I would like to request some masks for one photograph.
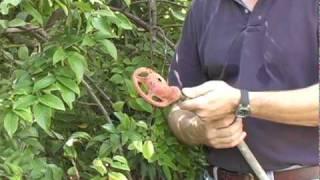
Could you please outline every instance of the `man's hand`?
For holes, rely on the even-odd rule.
[[[234,147],[240,143],[244,139],[246,135],[243,131],[242,119],[237,120],[229,126],[224,128],[216,128],[214,121],[202,121],[197,115],[190,111],[182,110],[178,105],[174,105],[171,112],[170,112],[168,121],[171,129],[177,138],[183,142],[190,145],[201,144],[216,148],[229,148]],[[232,117],[232,121],[234,121],[234,117]]]
[[[198,86],[191,88],[183,88],[183,94],[191,99],[186,100],[179,105],[182,110],[186,110],[191,111],[198,115],[201,120],[210,122],[211,126],[217,128],[221,128],[230,126],[234,120],[234,115],[239,103],[240,99],[240,91],[230,86],[222,81],[210,81]]]

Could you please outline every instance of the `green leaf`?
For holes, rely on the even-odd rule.
[[[112,19],[117,26],[122,29],[128,30],[132,30],[133,26],[132,24],[125,15],[121,14],[117,14],[117,17],[116,18],[112,18]]]
[[[125,79],[125,84],[126,88],[128,91],[130,96],[133,97],[137,97],[137,92],[132,81],[128,79]]]
[[[116,47],[112,41],[105,39],[103,40],[100,41],[100,42],[103,46],[103,50],[105,50],[105,52],[110,54],[116,61],[117,57],[117,51]]]
[[[12,7],[14,7],[18,5],[21,1],[22,0],[3,0],[0,4],[0,12],[5,15],[7,15],[9,13],[9,9]]]
[[[85,56],[83,56],[77,52],[69,52],[67,56],[68,59],[67,59],[70,66],[70,67],[75,74],[78,82],[79,84],[82,81],[83,77],[86,67],[86,61],[84,57]]]
[[[26,24],[24,20],[23,22],[23,20],[19,18],[16,18],[8,22],[8,26],[10,27],[14,27],[23,26]]]
[[[48,132],[51,125],[51,120],[52,112],[50,108],[39,103],[39,104],[34,105],[33,110],[35,118],[35,120],[39,126],[43,129]]]
[[[29,51],[27,47],[25,46],[21,46],[23,47],[20,47],[18,51],[18,55],[19,59],[23,60],[27,60],[29,56]]]
[[[51,171],[52,172],[52,176],[53,180],[59,180],[63,179],[64,174],[62,169],[56,165],[54,164],[49,164],[48,167]]]
[[[97,10],[92,12],[92,15],[99,16],[114,17],[115,17],[115,15],[113,11],[107,6],[102,10]]]
[[[144,111],[151,113],[153,112],[153,107],[143,99],[142,98],[138,98],[137,97],[136,102]]]
[[[165,175],[166,179],[167,180],[172,180],[172,176],[170,170],[168,166],[162,166],[162,169]]]
[[[13,108],[16,109],[24,109],[37,102],[37,98],[35,96],[31,95],[26,95],[28,96],[23,96],[19,98],[18,99],[13,105]]]
[[[80,139],[85,140],[90,140],[91,138],[91,136],[86,132],[82,132],[81,131],[73,133],[70,137],[71,140],[71,138],[73,139],[82,140]]]
[[[153,156],[154,152],[154,148],[153,143],[149,140],[147,141],[145,141],[143,145],[143,148],[142,153],[144,157],[145,158],[149,161],[150,161],[152,156]]]
[[[75,100],[76,97],[73,91],[70,90],[63,85],[59,83],[58,84],[58,85],[60,89],[61,95],[63,99],[69,107],[71,109],[73,109],[73,104],[72,104]]]
[[[65,108],[65,107],[61,99],[54,95],[50,94],[45,94],[47,95],[42,95],[39,99],[39,101],[43,104],[55,109],[59,110],[63,110],[64,112]]]
[[[80,91],[79,87],[75,81],[69,78],[64,77],[60,76],[58,76],[57,79],[59,82],[72,91],[79,95],[80,95]]]
[[[124,0],[127,6],[130,6],[131,2],[131,0]]]
[[[7,20],[0,20],[0,30],[5,29],[8,27],[8,21]],[[0,11],[2,10],[0,9]],[[0,5],[1,6],[1,5]],[[1,8],[1,7],[0,8]]]
[[[83,40],[81,44],[81,46],[87,46],[91,47],[95,45],[96,43],[90,36],[86,35]]]
[[[107,36],[112,36],[111,27],[109,26],[108,25],[107,19],[104,17],[96,17],[94,18],[93,18],[91,22],[93,27],[99,31],[100,32]]]
[[[106,130],[111,133],[116,133],[116,129],[117,130],[114,126],[113,124],[108,123],[103,125],[102,124],[102,128]]]
[[[133,141],[128,147],[129,150],[137,150],[138,152],[142,152],[143,150],[143,144],[141,140],[135,140],[137,141]]]
[[[29,14],[41,25],[43,25],[43,21],[42,16],[28,1],[23,1],[22,6],[28,14]]]
[[[122,84],[123,82],[123,77],[119,74],[115,74],[108,80],[116,84]]]
[[[101,159],[95,159],[93,162],[92,168],[93,168],[99,172],[101,176],[104,176],[107,172],[107,170]]]
[[[29,122],[32,122],[33,120],[33,115],[31,111],[31,109],[29,106],[28,108],[22,109],[15,109],[14,112],[16,114],[22,118],[23,119]]]
[[[65,144],[66,146],[71,147],[73,146],[74,142],[81,142],[83,140],[87,140],[87,141],[91,139],[91,137],[88,133],[79,131],[80,132],[76,132],[71,135],[68,140]]]
[[[121,101],[119,101],[117,102],[112,104],[113,109],[116,111],[122,112],[123,110],[123,109],[125,102]]]
[[[112,172],[108,173],[108,176],[109,180],[127,180],[126,176],[121,173],[115,172]]]
[[[138,121],[136,124],[136,125],[145,129],[148,129],[148,125],[143,121]]]
[[[77,174],[77,169],[75,167],[71,167],[67,170],[67,174],[70,176],[76,176]]]
[[[55,64],[65,59],[66,57],[66,55],[64,49],[61,47],[59,47],[55,52],[53,56],[53,64]]]
[[[66,5],[64,4],[59,0],[55,0],[57,3],[63,10],[66,16],[68,16],[69,12],[68,14],[68,9]]]
[[[39,90],[43,89],[49,86],[55,82],[56,80],[54,76],[50,75],[47,76],[39,80],[35,83],[33,88],[33,92],[35,92]]]
[[[125,157],[117,155],[113,157],[113,160],[118,161],[113,163],[112,162],[112,167],[116,168],[121,170],[130,171],[130,169],[128,165],[128,163]]]
[[[5,117],[4,120],[4,127],[7,132],[8,133],[10,137],[12,137],[14,133],[15,133],[18,128],[18,124],[19,118],[16,114],[12,112],[8,112]]]
[[[75,146],[65,146],[63,147],[64,151],[64,156],[68,157],[69,158],[77,158],[77,152],[74,147]]]

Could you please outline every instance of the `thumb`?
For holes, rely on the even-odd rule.
[[[207,94],[208,92],[213,90],[214,88],[214,83],[210,81],[205,83],[204,83],[198,86],[193,87],[189,88],[183,88],[182,91],[184,95],[190,98],[194,98]]]

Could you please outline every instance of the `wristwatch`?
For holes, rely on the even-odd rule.
[[[249,94],[247,90],[242,89],[241,92],[240,102],[238,107],[236,111],[236,117],[241,118],[245,118],[249,116],[250,116],[251,112],[249,100]]]

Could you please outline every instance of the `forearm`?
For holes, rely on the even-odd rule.
[[[252,112],[252,116],[255,117],[268,120],[275,122],[286,124],[305,126],[317,126],[319,122],[319,88],[317,84],[306,88],[295,90],[276,92],[250,92],[250,104]]]

